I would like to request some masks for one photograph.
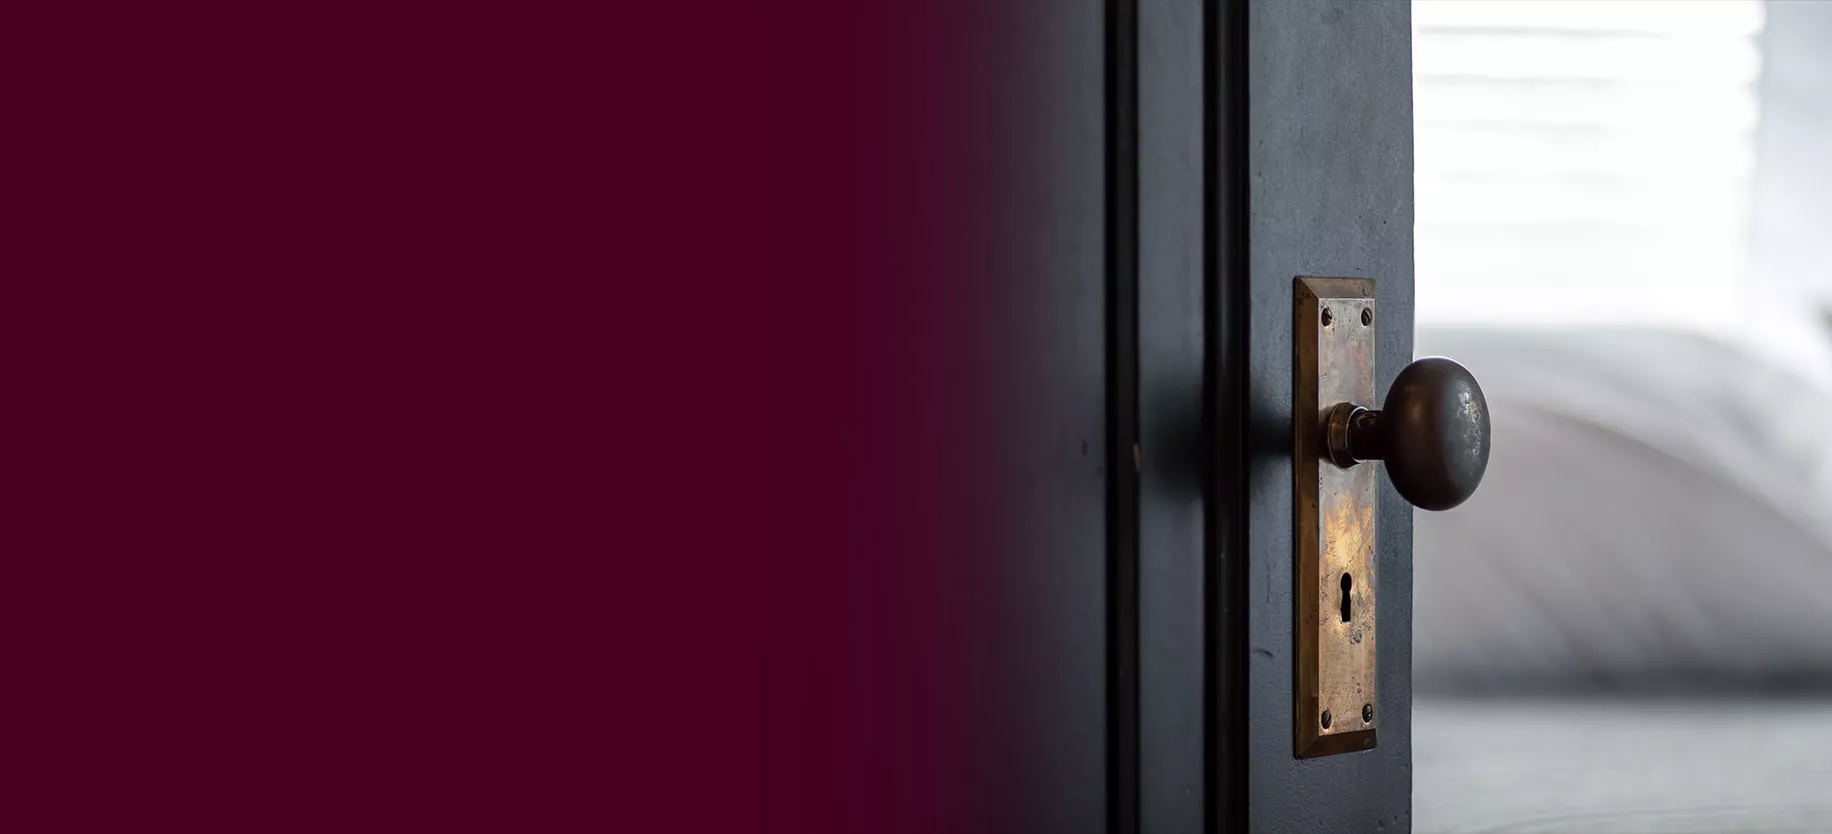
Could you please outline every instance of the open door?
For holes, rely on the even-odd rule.
[[[1013,0],[865,14],[886,47],[822,35],[800,86],[835,93],[810,97],[806,194],[843,193],[792,252],[858,248],[826,284],[782,304],[818,313],[789,365],[800,380],[794,471],[826,477],[795,498],[809,513],[785,527],[791,553],[831,553],[778,572],[814,669],[849,651],[864,658],[829,741],[871,740],[797,788],[848,830],[975,830],[1176,834],[1412,831],[1416,816],[1433,833],[1525,820],[1560,801],[1569,824],[1630,820],[1604,798],[1562,796],[1572,734],[1559,707],[1431,700],[1456,685],[1531,702],[1545,685],[1622,683],[1639,721],[1613,724],[1607,768],[1651,774],[1652,751],[1734,749],[1720,761],[1765,762],[1796,818],[1745,813],[1753,782],[1724,779],[1705,818],[1655,778],[1637,780],[1648,819],[1733,819],[1818,831],[1827,789],[1815,777],[1832,711],[1779,717],[1762,737],[1650,703],[1684,685],[1830,690],[1832,456],[1823,440],[1829,395],[1697,334],[1643,333],[1650,320],[1728,316],[1739,170],[1751,174],[1767,269],[1743,328],[1794,360],[1819,344],[1828,381],[1823,244],[1832,225],[1823,142],[1831,22],[1814,4],[1433,2],[1402,0]],[[1605,312],[1609,333],[1492,337],[1433,327],[1450,319],[1593,320]],[[1759,130],[1750,99],[1760,35],[1763,88]],[[785,28],[837,32],[830,8]],[[1497,467],[1484,480],[1492,404]],[[876,121],[834,115],[838,97]],[[1533,134],[1501,142],[1496,124]]]
[[[1308,1],[1223,3],[1215,66],[1218,261],[1216,318],[1217,504],[1215,644],[1217,737],[1226,740],[1215,775],[1224,785],[1220,831],[1410,831],[1411,507],[1388,476],[1365,465],[1345,469],[1328,460],[1319,415],[1341,400],[1375,408],[1413,358],[1413,212],[1410,11],[1408,2]],[[1352,529],[1331,528],[1330,514],[1333,500],[1351,501],[1357,514]],[[1328,335],[1337,333],[1355,341],[1337,346],[1354,357],[1330,359]],[[1319,392],[1308,387],[1334,363],[1338,378]],[[1325,478],[1321,508],[1314,503],[1319,475]],[[1355,480],[1332,485],[1333,472]]]
[[[780,307],[812,313],[785,355],[790,517],[780,528],[789,560],[772,576],[785,642],[807,648],[775,669],[779,715],[805,709],[820,736],[774,720],[772,748],[799,751],[815,764],[776,767],[769,813],[787,829],[1057,832],[1177,834],[1406,831],[1409,827],[1411,507],[1373,464],[1339,468],[1367,487],[1364,550],[1346,588],[1313,565],[1308,609],[1299,593],[1296,482],[1324,459],[1298,431],[1299,392],[1301,277],[1355,290],[1336,330],[1364,336],[1357,404],[1374,409],[1412,358],[1413,278],[1410,10],[1407,0],[1017,0],[859,13],[853,5],[807,13],[783,28],[825,34],[798,55],[793,87],[806,98],[807,137],[783,144],[797,159],[795,228],[798,284]],[[1300,613],[1337,624],[1362,688],[1316,709],[1302,695]],[[861,15],[872,42],[840,35],[839,14]]]
[[[1322,416],[1340,400],[1377,410],[1402,391],[1452,399],[1465,379],[1431,365],[1400,376],[1413,360],[1412,70],[1410,4],[1402,0],[1118,4],[1110,42],[1115,213],[1119,294],[1109,296],[1118,373],[1108,381],[1123,431],[1109,437],[1139,480],[1113,483],[1110,607],[1110,804],[1113,831],[1373,832],[1411,830],[1411,567],[1413,502],[1446,509],[1475,487],[1487,436],[1420,453],[1418,435],[1392,442],[1405,448],[1360,450],[1383,465],[1329,458]],[[1351,548],[1317,527],[1319,507],[1304,508],[1305,478],[1315,501],[1318,474],[1340,473],[1362,489],[1355,571],[1334,570],[1327,550]],[[1339,390],[1306,388],[1320,333],[1359,338],[1358,377]],[[1421,428],[1427,441],[1475,426],[1448,419]],[[1330,686],[1344,703],[1318,702],[1318,688]],[[1319,681],[1320,657],[1335,652],[1335,666]],[[1192,450],[1207,460],[1188,469]],[[1187,483],[1200,477],[1199,501]],[[1401,422],[1389,408],[1388,431]]]

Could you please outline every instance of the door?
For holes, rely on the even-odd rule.
[[[1240,444],[1223,454],[1215,495],[1225,524],[1217,552],[1223,575],[1223,604],[1239,604],[1239,613],[1223,612],[1217,663],[1239,677],[1241,701],[1221,718],[1223,735],[1238,726],[1244,809],[1230,809],[1253,831],[1410,831],[1411,507],[1384,476],[1378,478],[1375,565],[1379,611],[1377,666],[1379,737],[1373,749],[1315,758],[1294,757],[1295,623],[1293,455],[1294,355],[1293,280],[1300,275],[1372,279],[1378,304],[1374,391],[1385,392],[1412,358],[1413,314],[1411,53],[1409,3],[1316,0],[1309,2],[1252,2],[1228,7],[1239,30],[1222,48],[1223,124],[1238,119],[1220,140],[1229,199],[1216,218],[1229,260],[1220,265],[1222,346],[1218,360],[1228,375],[1217,398],[1239,422],[1217,435],[1222,444]]]
[[[1213,3],[1206,45],[1209,191],[1205,220],[1208,237],[1207,400],[1211,409],[1207,603],[1208,808],[1211,831],[1409,831],[1411,508],[1384,478],[1379,480],[1375,577],[1380,604],[1376,678],[1379,706],[1378,744],[1371,749],[1306,759],[1294,754],[1299,660],[1294,566],[1294,280],[1303,275],[1372,279],[1378,304],[1374,391],[1385,392],[1412,358],[1412,150],[1410,10],[1407,2],[1308,1]],[[1140,558],[1149,566],[1165,557],[1159,548],[1146,548]],[[1140,279],[1147,288],[1165,276],[1148,268]]]
[[[1108,831],[1402,831],[1410,829],[1410,679],[1411,505],[1380,477],[1374,558],[1380,626],[1375,674],[1380,707],[1378,744],[1370,749],[1302,759],[1294,750],[1298,679],[1294,558],[1294,281],[1302,275],[1370,279],[1378,302],[1374,392],[1386,392],[1412,359],[1412,136],[1409,2],[1283,0],[1279,2],[1111,3],[1108,10],[1108,149],[1107,402],[1110,473],[1107,489],[1107,789]]]
[[[1409,9],[1405,0],[1017,0],[990,4],[833,5],[787,22],[786,31],[820,33],[788,66],[802,128],[783,147],[795,166],[789,252],[820,252],[794,264],[799,281],[778,303],[805,323],[784,347],[781,564],[770,589],[785,612],[773,626],[795,655],[772,667],[770,748],[797,752],[774,771],[766,809],[787,828],[884,831],[1215,832],[1403,832],[1409,825],[1408,697],[1410,508],[1382,481],[1377,546],[1379,738],[1374,748],[1301,759],[1294,748],[1294,278],[1369,278],[1378,289],[1378,391],[1411,359],[1412,258]]]

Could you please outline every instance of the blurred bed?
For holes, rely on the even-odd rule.
[[[1475,498],[1453,512],[1415,514],[1415,830],[1428,834],[1471,831],[1553,832],[1832,831],[1832,453],[1832,392],[1744,351],[1696,335],[1650,330],[1422,331],[1417,352],[1455,356],[1481,378],[1494,417],[1491,468]]]

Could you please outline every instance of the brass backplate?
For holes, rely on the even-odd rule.
[[[1377,495],[1374,464],[1364,463],[1344,468],[1328,461],[1325,426],[1328,411],[1339,402],[1378,408],[1375,396],[1376,317],[1375,282],[1370,279],[1300,277],[1295,281],[1294,378],[1295,654],[1295,752],[1298,757],[1321,756],[1374,748],[1381,709],[1376,690],[1376,533]]]

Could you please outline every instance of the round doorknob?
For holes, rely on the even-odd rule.
[[[1347,403],[1336,405],[1329,414],[1327,447],[1331,461],[1345,467],[1367,460],[1383,460],[1394,487],[1407,501],[1425,510],[1446,510],[1462,504],[1477,489],[1486,469],[1490,448],[1490,421],[1485,399],[1476,378],[1462,365],[1445,357],[1427,357],[1411,363],[1397,376],[1379,411]]]

